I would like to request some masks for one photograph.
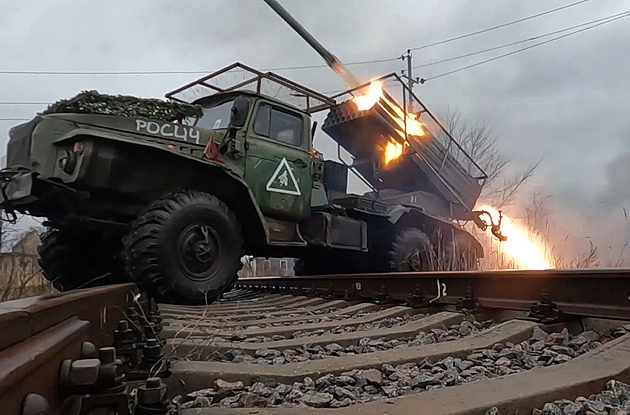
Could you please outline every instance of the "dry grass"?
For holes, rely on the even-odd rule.
[[[530,203],[519,209],[512,205],[509,216],[526,232],[528,239],[536,243],[545,259],[550,263],[552,268],[563,269],[609,267],[622,267],[627,261],[626,255],[627,241],[620,247],[608,246],[610,253],[616,252],[616,255],[607,255],[606,259],[602,258],[599,248],[590,236],[566,234],[563,238],[559,238],[552,219],[554,213],[546,207],[550,196],[543,197],[538,193],[534,193],[530,199]],[[486,255],[481,261],[481,268],[491,270],[523,268],[523,265],[519,263],[502,249],[501,243],[487,233],[481,232],[478,228],[469,225],[467,229],[483,244]],[[578,247],[567,242],[572,238],[586,241]],[[576,226],[577,231],[581,226]]]
[[[441,117],[447,130],[463,147],[488,175],[480,200],[496,209],[502,209],[525,230],[529,239],[536,242],[548,262],[555,268],[587,268],[604,266],[609,267],[618,267],[628,263],[625,254],[628,241],[622,242],[620,247],[608,246],[604,253],[588,235],[566,235],[564,241],[557,237],[558,230],[554,227],[549,218],[562,212],[550,212],[548,202],[551,196],[544,196],[539,193],[534,193],[527,204],[519,207],[517,201],[526,183],[531,179],[540,162],[534,164],[519,172],[508,157],[499,149],[498,140],[486,122],[471,122],[463,118],[457,110],[447,109]],[[487,233],[482,232],[471,223],[465,227],[480,241],[486,254],[479,264],[482,269],[512,269],[522,266],[503,250],[501,243]],[[443,269],[444,261],[437,259],[437,269]],[[573,242],[581,247],[570,246],[568,242]],[[625,223],[629,220],[624,208]],[[588,241],[588,243],[575,243],[577,241]],[[576,231],[582,224],[576,224]],[[471,165],[463,166],[471,170]]]

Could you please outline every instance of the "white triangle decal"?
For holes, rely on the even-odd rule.
[[[266,191],[300,196],[301,194],[300,189],[296,179],[285,157],[283,158],[266,186]]]

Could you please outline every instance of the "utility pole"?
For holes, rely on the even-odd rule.
[[[402,77],[407,79],[409,91],[413,92],[413,88],[415,84],[417,84],[421,82],[418,77],[414,78],[412,71],[412,54],[410,49],[408,49],[405,55],[401,55],[401,59],[407,61],[407,67],[406,74],[404,70],[402,72]],[[408,99],[409,104],[408,105],[408,112],[414,112],[414,105],[413,98],[410,92]]]

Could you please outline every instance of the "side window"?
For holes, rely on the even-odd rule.
[[[203,115],[196,124],[196,127],[212,129],[220,129],[227,128],[230,120],[230,116],[233,103],[233,99],[229,101],[202,108]]]
[[[270,118],[271,108],[267,105],[260,105],[258,110],[254,124],[254,128],[253,129],[255,133],[265,137],[269,137],[269,132]]]
[[[302,118],[288,113],[273,109],[271,110],[270,133],[270,138],[293,145],[298,146],[302,144]]]
[[[261,105],[258,110],[254,124],[254,133],[282,142],[296,146],[300,146],[302,142],[303,119],[298,116],[272,108],[268,105]]]

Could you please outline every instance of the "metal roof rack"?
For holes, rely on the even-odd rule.
[[[219,93],[238,91],[246,91],[266,95],[282,101],[310,114],[330,107],[336,104],[335,100],[327,96],[272,72],[263,73],[246,65],[237,62],[167,93],[166,98],[182,102],[190,102]]]

